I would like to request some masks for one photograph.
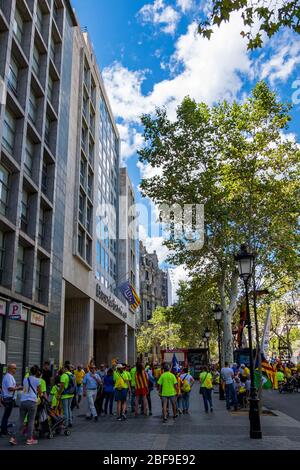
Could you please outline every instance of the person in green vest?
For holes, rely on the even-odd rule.
[[[71,372],[71,365],[66,362],[63,369],[63,373],[60,378],[60,387],[57,398],[62,402],[63,413],[66,419],[66,427],[72,427],[72,422],[73,420],[71,408],[71,404],[75,393],[76,383],[74,375]]]

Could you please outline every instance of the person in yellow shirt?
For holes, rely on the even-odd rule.
[[[78,368],[74,370],[74,374],[76,382],[76,408],[79,409],[79,404],[81,401],[83,393],[83,380],[85,376],[85,372],[82,365],[80,364],[76,367]]]

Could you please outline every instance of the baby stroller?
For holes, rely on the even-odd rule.
[[[59,414],[56,410],[52,408],[49,402],[45,399],[43,399],[41,404],[39,405],[37,415],[37,421],[36,425],[39,437],[43,437],[47,436],[51,440],[55,435],[59,435],[63,432],[65,436],[70,436],[71,432],[66,426],[66,420],[64,416]]]

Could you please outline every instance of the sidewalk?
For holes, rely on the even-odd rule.
[[[149,417],[140,416],[134,417],[129,410],[127,422],[117,422],[115,417],[100,417],[97,423],[85,420],[85,402],[79,410],[75,410],[75,417],[71,437],[58,436],[51,440],[45,439],[40,439],[39,444],[33,448],[40,450],[63,449],[77,450],[81,449],[102,450],[213,450],[221,449],[230,450],[275,450],[300,450],[300,422],[280,412],[274,411],[277,416],[261,416],[263,439],[259,440],[250,440],[249,435],[249,421],[248,414],[227,412],[224,401],[219,401],[217,392],[213,394],[214,406],[214,413],[205,414],[203,407],[202,398],[199,394],[199,385],[197,384],[192,391],[190,411],[190,415],[181,415],[175,421],[171,417],[165,425],[161,419],[161,406],[156,391],[152,391],[153,416]],[[7,449],[12,451],[27,448],[23,443],[16,448],[10,448],[7,438],[3,437],[0,440],[0,451]],[[14,409],[12,421],[18,416],[18,409]]]

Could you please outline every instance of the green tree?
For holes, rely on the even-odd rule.
[[[159,346],[163,349],[172,348],[185,347],[186,343],[181,339],[180,332],[180,324],[171,321],[169,316],[171,308],[158,307],[153,313],[152,317],[147,324],[141,325],[141,326],[137,333],[137,349],[139,354],[150,352],[154,347]]]
[[[223,23],[229,21],[233,12],[240,12],[246,30],[241,31],[241,35],[247,38],[248,42],[248,49],[254,49],[262,47],[263,43],[262,33],[266,33],[268,37],[271,37],[283,27],[287,28],[299,34],[300,32],[300,0],[287,0],[280,2],[276,0],[260,1],[262,0],[213,0],[210,16],[199,24],[198,29],[199,34],[209,39],[213,33],[212,27],[215,25],[219,26]],[[259,25],[258,32],[254,27],[255,23]]]
[[[287,277],[295,282],[299,274],[299,261],[297,248],[299,241],[298,219],[299,213],[299,169],[300,153],[298,145],[284,136],[289,120],[289,106],[280,102],[264,82],[259,82],[244,103],[230,103],[226,101],[210,107],[203,103],[198,104],[190,98],[185,98],[177,110],[177,119],[174,123],[169,120],[165,109],[157,109],[154,117],[143,115],[145,147],[139,152],[141,161],[161,170],[158,176],[142,180],[141,187],[144,195],[149,197],[158,205],[179,205],[203,204],[205,208],[205,243],[201,250],[190,250],[191,246],[184,237],[171,237],[165,244],[174,252],[169,260],[176,264],[185,263],[188,269],[201,278],[209,277],[218,291],[218,300],[224,311],[224,343],[225,359],[232,361],[233,357],[231,328],[232,314],[236,310],[239,293],[239,278],[234,257],[241,243],[246,242],[257,254],[257,276],[271,286],[277,286],[282,278]],[[174,215],[169,227],[177,225]]]

